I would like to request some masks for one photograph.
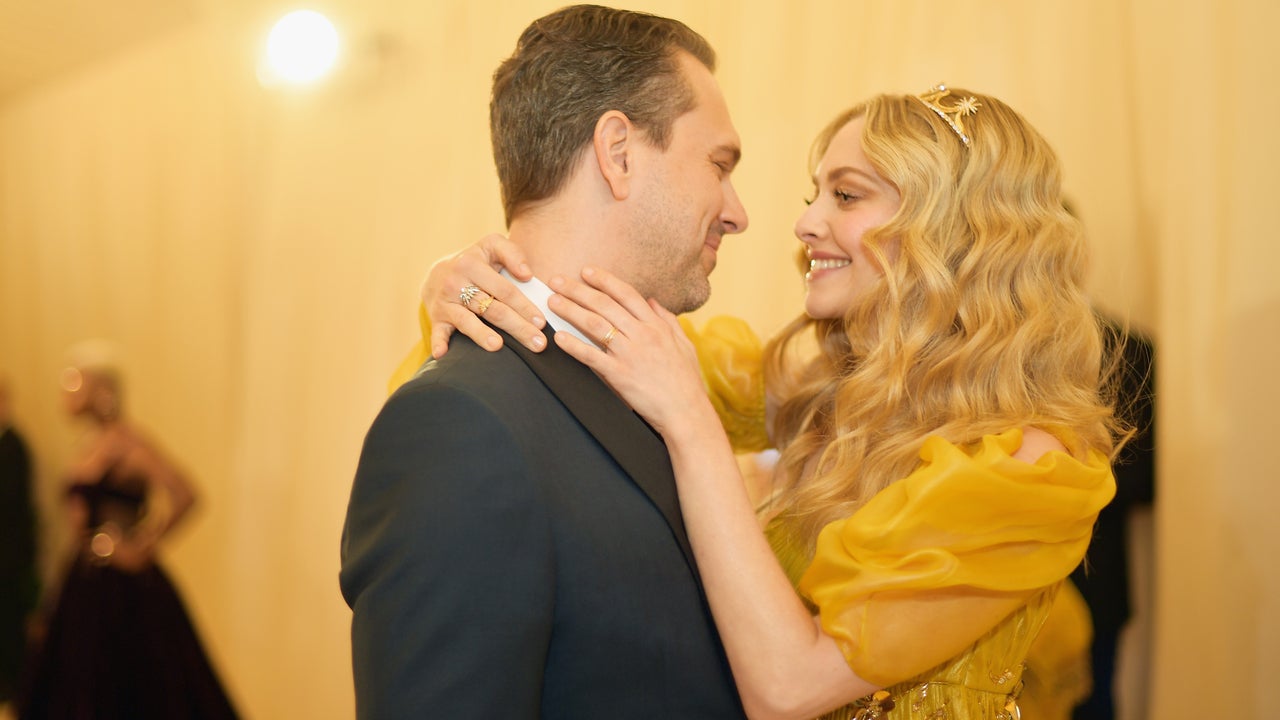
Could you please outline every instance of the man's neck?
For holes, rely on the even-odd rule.
[[[578,279],[583,266],[590,265],[613,270],[613,258],[609,250],[619,236],[619,231],[609,219],[602,214],[600,207],[577,207],[566,199],[558,197],[556,201],[526,211],[512,221],[509,228],[509,238],[524,251],[527,261],[535,276],[546,282],[557,276]]]
[[[551,202],[525,211],[511,222],[508,231],[509,238],[523,250],[536,282],[529,284],[516,283],[544,314],[553,330],[569,332],[585,342],[595,343],[571,324],[550,310],[546,302],[552,292],[547,285],[557,276],[579,280],[582,268],[588,265],[609,269],[614,269],[610,249],[616,241],[619,231],[613,227],[608,216],[598,207],[576,205],[568,198],[560,197]]]

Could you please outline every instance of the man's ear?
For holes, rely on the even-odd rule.
[[[600,116],[596,124],[593,135],[593,151],[602,178],[609,187],[615,200],[624,200],[629,196],[635,147],[639,139],[638,130],[623,112],[611,110]]]

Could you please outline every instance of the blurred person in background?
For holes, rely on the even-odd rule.
[[[1120,638],[1133,613],[1132,582],[1130,563],[1130,518],[1134,511],[1153,505],[1156,489],[1155,417],[1155,348],[1151,340],[1121,320],[1099,313],[1100,320],[1109,330],[1106,336],[1120,363],[1117,396],[1117,410],[1134,430],[1134,436],[1119,452],[1114,462],[1117,495],[1100,513],[1086,559],[1072,576],[1090,610],[1093,627],[1091,650],[1092,691],[1074,713],[1075,720],[1112,720],[1116,714],[1115,681]]]
[[[121,377],[110,344],[89,340],[71,349],[71,365],[61,374],[64,406],[69,417],[89,424],[84,441],[67,470],[65,499],[73,541],[72,557],[50,611],[44,640],[30,659],[16,706],[20,720],[65,719],[223,719],[237,716],[202,648],[177,591],[156,560],[161,543],[186,515],[196,499],[184,472],[124,417]]]

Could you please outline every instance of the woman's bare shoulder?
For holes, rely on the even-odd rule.
[[[1023,427],[1023,439],[1021,447],[1011,457],[1032,464],[1038,461],[1041,456],[1053,451],[1068,452],[1066,446],[1052,434],[1042,429],[1032,426]]]

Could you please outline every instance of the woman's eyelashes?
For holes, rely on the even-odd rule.
[[[838,204],[843,205],[851,203],[861,198],[861,195],[855,192],[851,192],[843,189],[832,189],[831,194]],[[812,205],[819,198],[819,194],[816,190],[813,194],[804,198],[803,201],[806,206]]]

